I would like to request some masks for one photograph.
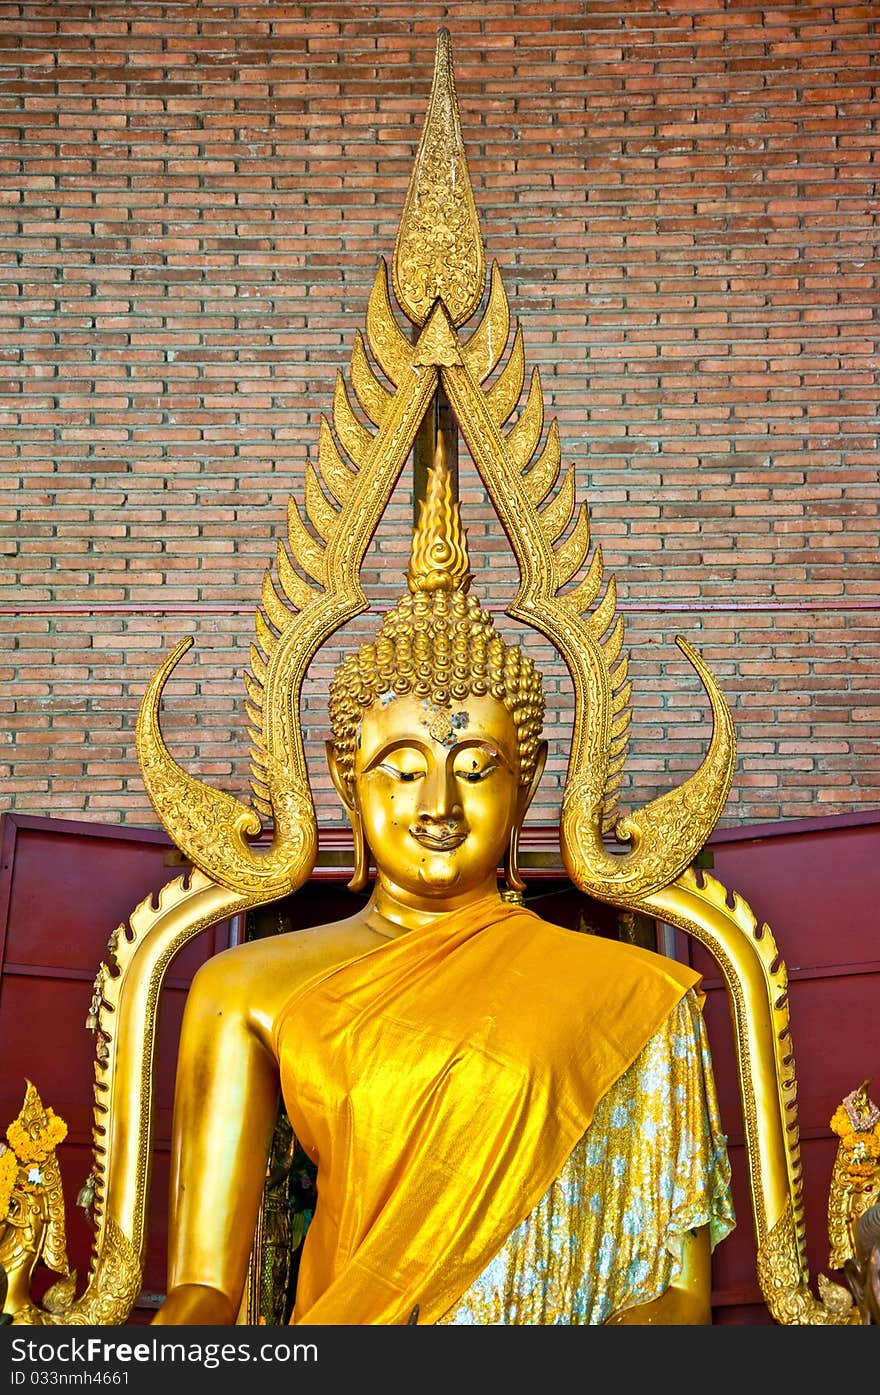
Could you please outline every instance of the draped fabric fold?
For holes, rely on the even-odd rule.
[[[735,1226],[726,1138],[723,1134],[699,987],[687,992],[622,1076],[600,1099],[590,1124],[541,1200],[506,1240],[501,1249],[441,1321],[453,1325],[600,1325],[624,1310],[652,1303],[679,1277],[685,1236],[706,1225],[713,1249]]]
[[[303,1249],[292,1322],[299,1324],[403,1324],[418,1305],[420,1323],[436,1323],[476,1278],[544,1193],[587,1128],[596,1106],[699,976],[685,965],[628,945],[563,929],[492,897],[390,941],[307,982],[285,1006],[277,1038],[283,1096],[291,1123],[303,1148],[318,1164],[318,1201]]]

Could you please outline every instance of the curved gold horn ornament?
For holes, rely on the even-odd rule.
[[[574,750],[561,813],[560,842],[563,860],[571,878],[581,890],[615,904],[631,904],[632,897],[647,898],[671,883],[690,865],[714,829],[726,803],[735,768],[736,742],[732,717],[719,686],[699,654],[679,635],[675,641],[697,672],[711,703],[713,728],[708,750],[698,770],[682,785],[614,823],[616,839],[630,842],[630,850],[622,853],[607,852],[603,838],[604,790],[597,787],[587,749],[576,766]]]
[[[529,462],[540,450],[544,403],[536,371],[525,407],[507,434],[469,365],[467,344],[456,361],[441,367],[442,380],[468,446],[517,559],[521,575],[520,590],[506,613],[544,634],[565,660],[573,681],[575,700],[572,745],[561,820],[561,846],[566,868],[579,889],[611,903],[649,895],[672,882],[695,857],[716,824],[726,802],[735,766],[735,735],[729,709],[707,665],[683,638],[676,642],[699,674],[711,702],[714,724],[710,747],[699,769],[685,784],[623,820],[615,820],[616,796],[625,759],[629,692],[626,659],[621,657],[624,621],[616,613],[613,577],[590,615],[582,612],[597,601],[602,583],[601,553],[597,550],[584,578],[567,594],[561,590],[582,568],[590,545],[587,509],[583,504],[573,530],[564,536],[573,514],[573,491],[564,484],[543,508],[536,507],[552,489],[559,449],[552,431],[532,470],[540,473],[540,483],[530,489]],[[602,834],[611,826],[631,848],[620,855],[607,850]]]
[[[318,467],[307,475],[306,504],[311,532],[291,499],[287,545],[279,544],[275,582],[267,568],[251,654],[251,671],[245,679],[252,746],[253,808],[191,777],[174,761],[160,732],[159,705],[164,685],[192,640],[182,640],[157,669],[140,704],[136,738],[142,777],[160,821],[178,847],[208,876],[233,891],[270,901],[295,891],[311,873],[317,851],[317,828],[299,720],[301,689],[312,657],[331,635],[368,604],[359,579],[360,565],[438,384],[431,318],[415,346],[404,338],[393,319],[387,297],[374,289],[367,324],[369,344],[387,375],[393,372],[399,381],[393,395],[381,387],[359,343],[350,363],[355,396],[380,420],[375,435],[362,426],[358,435],[351,430],[351,410],[344,392],[337,391],[334,412],[337,438],[346,442],[349,468],[325,418]],[[275,828],[270,846],[262,848],[253,842],[261,830],[260,813],[270,814]],[[384,261],[377,272],[376,285],[388,285]]]
[[[250,881],[260,883],[259,872],[266,868],[266,880],[270,885],[284,876],[285,867],[277,867],[278,855],[262,855],[259,864],[244,842],[246,836],[256,836],[261,830],[260,818],[253,809],[225,793],[208,788],[191,776],[173,760],[162,737],[158,716],[162,692],[174,669],[194,641],[186,637],[178,643],[159,667],[150,681],[140,705],[136,729],[136,743],[143,779],[151,802],[179,848],[208,875],[224,884],[244,873]]]
[[[146,1251],[155,1108],[153,1076],[159,997],[168,967],[179,951],[202,931],[263,901],[261,895],[241,896],[217,885],[198,870],[171,880],[153,897],[147,897],[109,938],[107,955],[97,971],[88,1025],[96,1037],[92,1182],[95,1195],[91,1213],[95,1228],[86,1290],[56,1312],[32,1304],[13,1319],[17,1325],[113,1325],[126,1323],[140,1292]]]

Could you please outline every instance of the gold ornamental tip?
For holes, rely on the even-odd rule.
[[[462,524],[459,504],[454,494],[446,459],[444,438],[442,434],[437,437],[434,459],[427,476],[425,498],[421,501],[418,523],[413,534],[411,557],[407,575],[408,588],[412,593],[442,591],[467,593],[472,580],[465,532]]]
[[[485,257],[461,130],[453,73],[449,31],[439,30],[433,78],[427,114],[401,218],[392,263],[392,280],[395,296],[403,312],[417,326],[424,325],[436,300],[442,300],[454,325],[459,326],[469,319],[481,301],[485,278]]]
[[[67,1136],[67,1124],[50,1108],[45,1108],[38,1091],[30,1080],[26,1080],[26,1088],[23,1105],[17,1117],[9,1125],[6,1131],[6,1141],[22,1166],[41,1164]]]

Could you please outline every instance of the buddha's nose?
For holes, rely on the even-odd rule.
[[[442,766],[430,773],[422,785],[423,798],[419,814],[421,819],[437,822],[458,820],[463,816],[463,810],[459,800],[453,773]]]

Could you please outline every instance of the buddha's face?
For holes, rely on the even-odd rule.
[[[415,905],[436,906],[439,898],[457,906],[495,889],[497,870],[522,800],[519,750],[515,723],[503,704],[490,696],[471,697],[449,707],[438,708],[411,694],[368,708],[361,725],[355,760],[355,792],[364,832],[376,862],[378,877],[386,889]]]

